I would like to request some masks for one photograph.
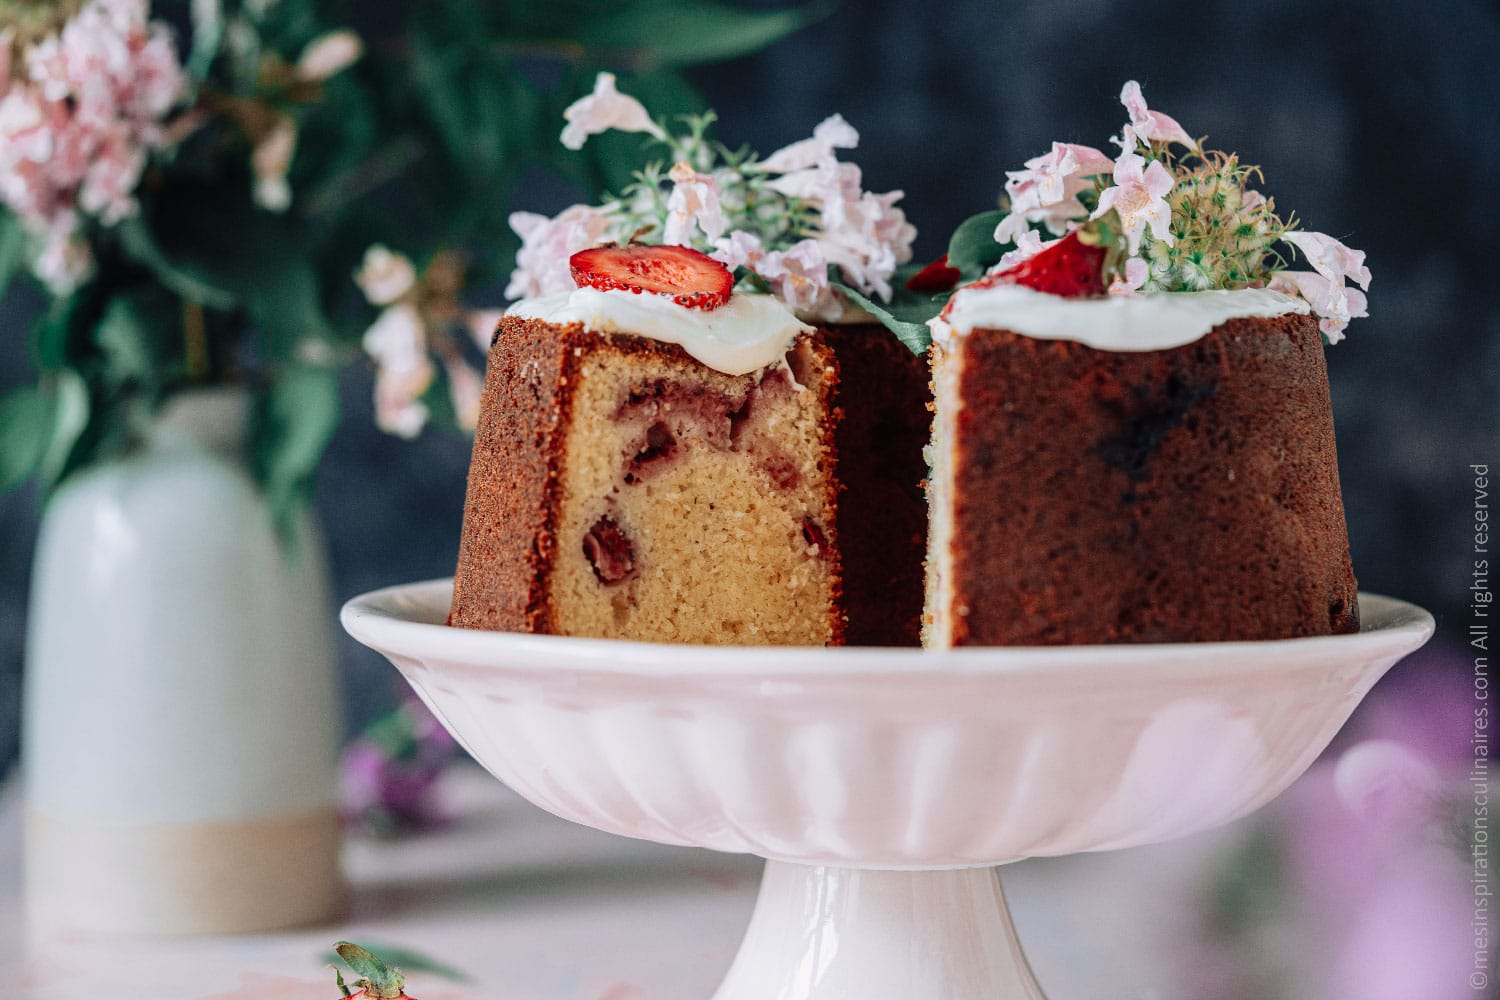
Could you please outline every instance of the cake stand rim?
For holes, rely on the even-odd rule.
[[[1203,642],[1033,646],[976,646],[947,649],[905,647],[715,646],[588,638],[454,628],[442,622],[451,596],[451,576],[381,588],[348,599],[340,610],[340,623],[354,639],[378,651],[419,659],[434,657],[497,670],[542,657],[595,673],[654,678],[688,675],[743,675],[808,679],[854,675],[897,675],[911,672],[954,675],[1026,674],[1085,668],[1102,664],[1200,665],[1205,661],[1256,661],[1291,666],[1287,659],[1322,664],[1334,645],[1341,655],[1375,659],[1390,654],[1403,656],[1423,646],[1435,632],[1435,620],[1429,611],[1404,600],[1371,592],[1360,591],[1361,629],[1356,633],[1283,639]]]

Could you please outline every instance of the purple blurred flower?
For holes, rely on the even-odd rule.
[[[345,822],[384,835],[439,825],[447,820],[433,799],[433,787],[444,768],[455,758],[457,745],[446,730],[417,699],[409,699],[388,715],[377,720],[347,747],[342,760],[341,789]]]

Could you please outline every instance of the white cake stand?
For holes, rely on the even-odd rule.
[[[769,858],[747,937],[714,1000],[1042,1000],[1011,925],[994,866],[1024,858],[1128,847],[1181,837],[1241,817],[1275,797],[1308,767],[1387,668],[1429,638],[1434,620],[1418,607],[1373,594],[1360,597],[1364,628],[1356,635],[1270,642],[953,650],[692,647],[467,631],[443,626],[452,587],[447,580],[391,588],[354,599],[343,608],[342,621],[353,637],[385,654],[478,762],[530,801],[564,818],[624,836]]]

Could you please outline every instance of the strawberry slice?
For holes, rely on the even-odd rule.
[[[948,257],[945,253],[939,258],[926,265],[907,280],[906,287],[910,291],[922,294],[934,294],[950,290],[956,286],[961,277],[962,271],[948,265]]]
[[[1083,243],[1075,232],[1031,257],[1004,270],[981,279],[971,287],[987,288],[1000,284],[1019,284],[1050,294],[1072,298],[1096,297],[1106,294],[1107,289],[1103,276],[1106,248]]]
[[[733,288],[733,276],[725,265],[696,250],[676,245],[631,245],[622,247],[602,247],[581,251],[572,255],[569,262],[573,280],[580,287],[589,287],[601,290],[626,290],[636,293],[646,292],[670,296],[678,305],[712,311],[728,302]]]

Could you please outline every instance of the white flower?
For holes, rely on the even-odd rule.
[[[290,206],[292,195],[287,176],[295,151],[297,139],[296,124],[290,116],[280,113],[269,132],[259,140],[252,151],[251,163],[254,180],[253,196],[255,203],[271,212],[283,212]]]
[[[813,239],[803,239],[784,251],[767,251],[757,266],[757,271],[771,286],[774,294],[795,311],[828,319],[831,308],[836,313],[837,304],[828,285],[828,262],[818,241]]]
[[[1008,171],[1005,187],[1010,203],[1010,212],[997,227],[994,239],[1001,243],[1016,243],[1033,222],[1041,222],[1054,236],[1066,232],[1069,222],[1085,218],[1088,212],[1077,196],[1093,187],[1092,177],[1110,172],[1114,164],[1107,155],[1094,148],[1077,144],[1054,142],[1049,152],[1025,161],[1025,170]]]
[[[1027,229],[1014,239],[1015,248],[1005,253],[989,273],[998,273],[1021,263],[1060,241],[1060,239],[1044,241],[1038,231]]]
[[[300,79],[311,82],[323,81],[347,68],[362,56],[364,49],[360,37],[351,29],[340,29],[323,34],[306,45],[297,62],[295,72]]]
[[[579,150],[590,136],[610,130],[646,132],[660,139],[666,139],[665,133],[651,118],[645,107],[633,98],[617,92],[615,75],[601,72],[597,75],[593,93],[571,104],[563,114],[568,124],[561,133],[561,142],[568,149]]]
[[[413,438],[420,432],[428,417],[428,408],[419,400],[434,378],[434,368],[427,350],[424,324],[416,308],[409,303],[399,303],[385,309],[363,337],[362,346],[377,364],[375,391],[376,422],[381,429],[404,438]]]
[[[380,306],[387,306],[402,298],[415,286],[416,272],[412,262],[405,255],[393,252],[383,245],[377,244],[367,248],[361,267],[354,277],[369,303]]]
[[[1119,98],[1130,115],[1131,121],[1126,138],[1133,136],[1148,142],[1176,142],[1193,149],[1197,149],[1197,142],[1174,119],[1162,113],[1150,110],[1147,105],[1139,83],[1132,80],[1125,84]],[[1136,142],[1132,141],[1126,152],[1132,152]]]
[[[1363,292],[1346,287],[1346,278],[1367,289],[1372,277],[1363,252],[1355,250],[1324,234],[1307,232],[1287,232],[1282,238],[1300,250],[1317,272],[1280,272],[1272,280],[1269,287],[1303,298],[1320,319],[1320,328],[1331,345],[1342,339],[1350,319],[1368,316],[1368,302]]]
[[[93,259],[89,245],[76,236],[76,214],[64,213],[43,235],[43,249],[33,265],[34,272],[53,294],[61,296],[69,293],[84,281],[92,271]]]
[[[476,427],[481,407],[483,380],[475,370],[459,357],[444,361],[444,368],[447,378],[449,393],[458,425],[466,430],[472,431]]]
[[[837,318],[843,309],[828,283],[828,261],[818,240],[810,238],[799,241],[784,251],[767,251],[759,237],[740,230],[735,230],[717,241],[715,251],[709,255],[732,269],[743,267],[753,271],[770,285],[772,293],[801,315],[830,319]]]
[[[1152,161],[1148,167],[1144,158],[1133,152],[1125,152],[1116,160],[1113,175],[1115,185],[1101,192],[1097,207],[1090,218],[1098,218],[1113,209],[1118,215],[1128,239],[1130,255],[1136,255],[1145,228],[1149,224],[1154,238],[1170,245],[1175,240],[1170,231],[1171,209],[1165,198],[1174,186],[1173,178],[1160,161]]]
[[[1307,259],[1310,265],[1319,273],[1331,281],[1342,283],[1346,278],[1354,281],[1367,291],[1371,278],[1370,270],[1365,264],[1365,253],[1348,247],[1339,241],[1322,233],[1293,231],[1283,234],[1282,239],[1296,247]]]
[[[763,258],[766,252],[759,237],[742,230],[733,230],[726,236],[715,241],[715,250],[708,255],[722,263],[732,270],[743,267],[756,271],[758,262]]]
[[[1344,339],[1344,331],[1351,319],[1368,316],[1367,297],[1359,290],[1346,287],[1342,281],[1333,282],[1319,273],[1284,271],[1275,275],[1268,284],[1271,289],[1304,299],[1309,305],[1314,315],[1318,316],[1320,329],[1331,345]]]
[[[471,310],[464,315],[464,324],[474,342],[482,352],[488,354],[492,346],[498,324],[503,314],[503,310]]]
[[[552,219],[534,213],[516,212],[509,217],[510,226],[523,240],[517,255],[517,263],[505,292],[507,299],[530,298],[572,291],[576,286],[571,277],[569,258],[576,252],[602,244],[614,218],[605,210],[579,204],[571,206]]]
[[[721,207],[718,184],[713,176],[698,172],[685,160],[674,165],[669,174],[674,186],[667,204],[668,212],[663,235],[663,243],[690,246],[694,227],[701,229],[710,242],[718,240],[728,225]]]
[[[1114,277],[1107,290],[1110,295],[1135,296],[1150,276],[1150,266],[1146,261],[1140,258],[1130,258],[1125,261],[1123,275]]]
[[[816,206],[819,211],[819,229],[811,235],[817,241],[828,264],[838,266],[847,281],[865,291],[889,300],[889,278],[897,266],[910,260],[916,231],[895,203],[903,197],[901,190],[878,194],[862,190],[860,169],[854,164],[825,159],[814,166],[790,172],[766,182],[766,186],[781,193]]]
[[[858,132],[837,113],[824,120],[816,127],[812,138],[798,141],[776,151],[765,160],[755,165],[757,169],[774,173],[785,173],[810,167],[835,158],[835,148],[853,149],[857,147],[859,140]]]

